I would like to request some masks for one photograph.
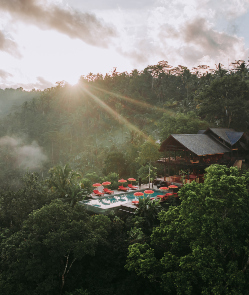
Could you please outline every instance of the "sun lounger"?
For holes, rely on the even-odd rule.
[[[131,185],[133,184],[128,184],[128,187],[133,190],[137,190],[138,188],[138,187]]]
[[[160,199],[160,202],[166,202],[164,201],[168,200],[168,196],[164,196],[164,197]]]
[[[99,196],[103,196],[105,194],[103,193],[98,190],[93,190],[94,194]]]
[[[128,191],[128,188],[123,186],[119,186],[118,189],[119,190],[124,191]]]
[[[137,200],[133,200],[132,203],[135,204],[139,204],[139,201]]]
[[[107,188],[105,188],[103,189],[104,193],[109,194],[114,194],[114,191],[111,190]]]

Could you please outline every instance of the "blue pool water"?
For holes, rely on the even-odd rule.
[[[125,193],[114,196],[106,197],[101,197],[97,199],[88,200],[80,202],[83,204],[88,208],[86,209],[93,209],[93,207],[100,209],[102,211],[104,210],[113,208],[118,207],[127,203],[131,203],[134,200],[139,200],[139,197],[135,197],[133,192],[127,192],[129,193]],[[153,192],[155,193],[148,195],[151,197],[155,197],[158,195],[164,194],[164,192],[157,190]],[[145,194],[145,196],[149,196],[147,195]]]

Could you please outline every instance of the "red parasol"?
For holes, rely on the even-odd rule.
[[[157,195],[158,198],[162,198],[161,199],[165,197],[165,195]]]
[[[139,204],[139,201],[137,200],[133,200],[132,203],[135,204]]]
[[[178,188],[178,186],[174,185],[170,185],[169,188]]]
[[[167,187],[161,187],[158,189],[163,190],[169,190],[169,188]]]
[[[119,181],[117,182],[124,183],[128,181],[124,179],[120,179],[121,180],[117,180]]]
[[[107,181],[106,181],[101,184],[104,186],[106,186],[111,184],[111,182]]]
[[[103,185],[99,183],[95,183],[94,182],[93,187],[98,187]]]
[[[118,180],[119,183],[122,183],[122,188],[123,186],[124,188],[123,184],[127,182],[127,180],[123,179]],[[125,188],[125,190],[128,190],[128,188]]]
[[[155,192],[152,190],[145,190],[144,193],[147,194],[153,194]]]
[[[164,196],[172,196],[174,194],[172,193],[168,193]]]
[[[129,179],[127,180],[132,182],[137,180],[133,178],[132,178],[127,178]]]
[[[134,195],[135,196],[137,197],[144,196],[144,193],[142,192],[135,192]]]

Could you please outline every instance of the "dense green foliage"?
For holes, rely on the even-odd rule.
[[[165,114],[163,116],[161,122],[160,121],[158,125],[160,132],[160,137],[161,141],[165,140],[166,139],[172,134],[196,134],[199,130],[203,129],[204,130],[208,128],[209,124],[206,122],[199,119],[195,112],[190,112],[186,114],[179,113],[175,115],[177,116],[171,117],[170,117]]]
[[[207,168],[204,185],[193,182],[183,187],[180,192],[182,203],[177,207],[171,207],[168,211],[159,213],[160,226],[154,228],[150,243],[137,243],[130,246],[127,263],[127,269],[136,271],[138,275],[146,277],[152,281],[160,281],[162,288],[169,294],[245,294],[249,293],[248,280],[248,263],[249,252],[248,248],[249,234],[249,215],[248,211],[249,203],[248,187],[249,181],[248,174],[240,176],[236,168],[227,168],[223,166],[214,165]]]
[[[52,172],[64,172],[55,191],[50,188],[51,181],[56,181],[52,173],[45,182],[35,174],[27,174],[20,189],[16,191],[6,189],[0,192],[0,288],[1,294],[89,294],[111,294],[245,294],[249,293],[248,280],[249,250],[248,246],[249,218],[248,210],[249,204],[249,172],[238,172],[237,168],[214,165],[207,168],[204,183],[200,184],[193,182],[184,186],[180,191],[180,203],[171,202],[171,206],[161,207],[158,202],[152,202],[147,195],[139,201],[139,206],[134,216],[119,215],[118,211],[107,216],[91,214],[85,210],[84,206],[68,202],[67,194],[74,190],[77,175],[67,167],[55,167]],[[94,172],[90,177],[95,178]],[[60,190],[64,183],[64,190]]]
[[[146,224],[153,219],[154,223],[157,218],[157,212],[152,207],[153,216],[150,212],[150,207],[145,216],[142,209],[136,213],[142,218],[138,226],[136,219],[124,217],[120,218],[114,214],[109,216],[99,215],[93,215],[86,211],[83,205],[71,204],[66,196],[74,189],[75,183],[73,172],[67,167],[55,167],[46,181],[40,180],[36,174],[27,174],[23,182],[22,188],[16,191],[6,189],[0,192],[0,226],[1,230],[0,239],[0,290],[1,294],[84,294],[142,294],[161,294],[160,287],[139,278],[134,274],[128,272],[124,267],[127,255],[128,246],[134,239],[130,230],[135,227],[146,236],[147,229]],[[58,172],[63,173],[59,179],[55,178]],[[53,186],[56,190],[50,188],[51,183],[58,184]]]
[[[23,154],[22,147],[26,146],[40,148],[40,156],[44,154],[47,158],[36,157],[37,161],[31,168],[40,173],[46,174],[49,169],[57,165],[64,165],[69,162],[72,168],[85,174],[95,172],[102,177],[114,172],[119,174],[119,177],[138,177],[138,171],[142,166],[154,161],[157,156],[155,151],[157,148],[156,141],[165,139],[172,133],[194,133],[201,129],[209,127],[231,127],[238,131],[247,131],[248,125],[248,107],[249,95],[248,88],[249,78],[247,65],[239,60],[230,71],[224,70],[220,64],[216,71],[208,71],[207,67],[201,66],[191,71],[184,67],[171,68],[167,62],[162,61],[153,66],[149,66],[140,72],[135,70],[130,73],[119,73],[115,70],[106,76],[90,74],[81,78],[77,86],[72,86],[61,81],[55,87],[40,91],[31,91],[32,100],[28,99],[21,107],[17,108],[0,120],[0,144],[3,151],[0,156],[0,162],[3,167],[0,174],[0,180],[7,175],[9,184],[18,186],[15,180],[19,178],[26,166],[20,159]],[[11,90],[7,89],[0,92],[0,97],[7,98],[9,92],[13,96],[23,98],[26,93],[23,89]],[[163,172],[157,166],[159,175]],[[152,147],[154,143],[154,152]]]
[[[40,95],[41,90],[37,90],[33,89],[32,91],[26,91],[21,87],[16,89],[8,88],[4,90],[0,88],[0,117],[2,117],[8,114],[15,109],[16,109],[24,103],[30,102],[34,99],[37,99]]]
[[[145,182],[163,174],[162,167],[155,162],[161,156],[158,152],[159,142],[167,138],[172,133],[193,133],[208,127],[231,127],[238,131],[248,131],[249,78],[247,65],[240,60],[232,70],[226,72],[220,64],[216,71],[200,74],[205,67],[201,66],[191,72],[183,67],[172,68],[164,61],[140,71],[134,70],[131,74],[114,72],[106,76],[90,74],[81,78],[77,86],[71,86],[63,82],[58,83],[56,87],[28,93],[22,89],[0,90],[0,102],[10,98],[0,122],[0,229],[0,293],[4,295],[15,294],[115,295],[199,294],[248,294],[249,235],[248,197],[249,175],[236,169],[216,165],[209,167],[203,184],[192,183],[184,186],[179,193],[180,200],[173,197],[168,199],[164,207],[146,197],[140,200],[138,209],[132,216],[112,211],[108,216],[94,215],[77,203],[92,192],[94,182],[111,181],[110,189],[117,189],[119,178],[141,178]]]
[[[73,209],[67,205],[58,202],[54,202],[49,205],[45,206],[29,215],[29,217],[24,222],[20,230],[16,232],[2,242],[1,247],[1,277],[0,284],[1,294],[61,294],[67,283],[67,278],[76,264],[83,260],[86,255],[94,256],[98,242],[107,235],[110,221],[102,215],[90,217],[86,214],[82,206],[78,206]]]

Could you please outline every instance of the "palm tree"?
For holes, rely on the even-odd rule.
[[[158,213],[162,210],[162,208],[159,203],[159,201],[152,201],[149,196],[138,199],[140,200],[139,201],[139,205],[137,210],[136,211],[136,215],[137,215],[144,218],[144,227],[148,230],[152,229],[158,222],[158,218],[157,220]]]
[[[49,170],[50,178],[49,176],[48,182],[49,186],[54,193],[58,195],[58,198],[60,198],[74,206],[78,200],[79,200],[82,193],[81,189],[79,185],[76,181],[76,178],[80,177],[80,174],[72,170],[68,163],[64,167],[58,166],[54,167]]]

